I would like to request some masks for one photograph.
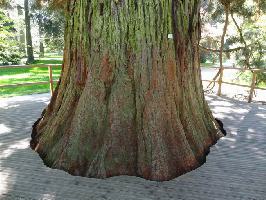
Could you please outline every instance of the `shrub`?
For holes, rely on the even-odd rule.
[[[4,65],[13,64],[17,64],[19,63],[21,59],[21,55],[19,51],[18,44],[18,42],[15,37],[16,30],[14,26],[14,22],[7,16],[6,16],[4,12],[0,10],[0,64]]]

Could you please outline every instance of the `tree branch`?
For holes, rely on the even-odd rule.
[[[218,49],[213,49],[201,46],[202,45],[199,45],[200,49],[201,50],[209,52],[211,51],[212,52],[217,52],[217,53],[221,51]],[[224,53],[228,53],[236,51],[243,49],[245,49],[245,47],[238,47],[236,48],[223,50]]]
[[[250,68],[250,54],[247,43],[246,42],[243,35],[242,30],[235,19],[233,15],[233,13],[231,10],[231,17],[239,33],[241,43],[244,44],[244,48],[245,62],[247,68]]]

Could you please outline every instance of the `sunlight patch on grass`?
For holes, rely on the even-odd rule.
[[[4,85],[19,84],[31,82],[47,82],[49,81],[49,77],[48,68],[45,68],[36,67],[32,68],[16,68],[0,69],[0,85]],[[41,93],[45,93],[49,92],[49,84],[45,84],[43,85],[33,85],[13,87],[4,87],[0,88],[0,98],[23,95]],[[48,59],[44,58],[43,60],[39,61],[39,60],[34,63],[38,64],[61,64],[63,60],[57,59],[59,60]],[[53,78],[54,82],[55,82],[59,79],[61,72],[61,68],[59,67],[54,67],[52,68],[53,74]],[[56,82],[54,86],[55,89],[56,84]]]
[[[8,75],[0,76],[1,78],[1,80],[12,79],[22,79],[20,78],[24,79],[27,78],[31,76],[31,73],[28,73],[24,74],[20,74],[12,75]]]
[[[34,94],[48,93],[50,91],[49,84],[45,84],[43,85],[32,85],[24,86],[14,87],[4,88],[0,88],[0,99],[9,97],[25,95]],[[54,85],[54,89],[56,86],[56,82]]]

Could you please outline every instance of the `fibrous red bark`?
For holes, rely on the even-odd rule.
[[[210,147],[217,141],[221,134],[204,98],[200,77],[198,49],[198,43],[200,30],[199,17],[199,2],[190,0],[152,0],[143,1],[129,0],[104,1],[89,0],[68,0],[67,13],[68,13],[65,39],[64,62],[60,81],[50,103],[41,117],[34,125],[32,134],[31,147],[39,153],[45,164],[51,167],[62,169],[74,175],[102,178],[118,175],[132,175],[160,181],[172,179],[203,164]],[[173,39],[168,38],[168,33],[173,33]]]

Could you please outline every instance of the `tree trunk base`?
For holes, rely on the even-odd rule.
[[[64,57],[62,72],[59,85],[54,92],[50,103],[41,117],[33,126],[31,148],[38,152],[46,165],[53,168],[64,170],[73,175],[98,178],[104,178],[121,175],[138,176],[149,180],[164,181],[173,179],[202,165],[205,161],[211,147],[222,135],[216,122],[204,98],[203,90],[200,75],[198,42],[200,33],[199,2],[190,0],[178,1],[102,1],[67,1],[67,16]],[[173,39],[167,37],[169,33],[173,33]]]

